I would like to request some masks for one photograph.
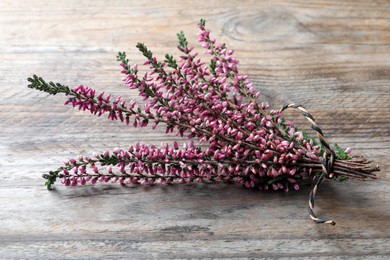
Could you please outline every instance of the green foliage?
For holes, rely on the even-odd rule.
[[[177,35],[179,42],[178,46],[179,46],[184,49],[186,49],[188,45],[188,43],[183,31],[179,31],[181,32],[177,33]]]
[[[285,181],[286,177],[281,175],[282,176],[277,176],[279,177],[269,179],[267,183],[268,185],[272,185],[274,183],[282,182],[286,181],[286,179]]]
[[[118,164],[119,161],[117,156],[114,154],[113,153],[110,157],[110,155],[103,157],[100,158],[99,161],[100,162],[102,166],[109,165],[114,165]]]
[[[153,57],[153,53],[142,43],[138,43],[136,46],[143,55],[145,57],[148,59],[149,63],[153,68],[154,66],[155,71],[161,74],[165,74],[165,71],[162,69],[164,65],[160,62],[156,60],[157,59]]]
[[[346,182],[348,178],[345,176],[337,176],[337,180],[340,182]]]
[[[345,152],[344,149],[339,146],[339,145],[336,144],[334,145],[336,150],[335,153],[337,159],[341,159],[348,160],[352,159],[352,156]]]
[[[344,160],[348,160],[352,159],[352,156],[345,152],[344,149],[339,146],[340,145],[335,144],[335,155],[337,159]],[[347,181],[348,178],[345,176],[336,176],[336,179],[341,182],[343,182]]]
[[[43,174],[42,177],[47,180],[46,181],[45,184],[48,190],[51,190],[52,188],[52,186],[55,182],[59,174],[59,170],[55,171],[50,171],[49,174]]]
[[[124,65],[124,69],[126,70],[128,74],[137,74],[138,71],[131,68],[130,64],[129,63],[129,58],[128,60],[125,52],[118,52],[117,56],[117,61]]]
[[[117,57],[117,61],[118,61],[124,64],[128,64],[129,62],[129,60],[128,60],[125,52],[118,52],[117,56],[115,57]]]
[[[308,137],[308,135],[306,131],[302,130],[301,132],[302,132],[303,139],[309,141],[310,141]]]
[[[138,43],[136,46],[139,50],[148,60],[152,60],[153,56],[153,53],[142,43]]]
[[[212,60],[210,62],[209,69],[210,67],[210,72],[214,75],[216,75],[215,68],[216,70],[216,61]]]
[[[204,27],[205,27],[206,23],[207,22],[203,19],[200,19],[200,20],[199,24]]]
[[[177,62],[173,57],[172,55],[166,54],[165,56],[166,60],[165,58],[164,62],[167,63],[168,67],[170,67],[174,69],[177,69],[178,67]]]
[[[52,95],[57,95],[55,94],[62,93],[69,94],[71,91],[69,87],[61,84],[59,83],[54,83],[50,81],[49,83],[48,83],[41,78],[36,75],[33,75],[33,77],[27,79],[31,84],[28,85],[28,88],[34,89],[48,93]]]

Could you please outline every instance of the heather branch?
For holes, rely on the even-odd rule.
[[[297,183],[305,180],[298,174],[276,176],[268,175],[264,172],[263,178],[259,178],[257,174],[259,174],[258,168],[264,167],[256,161],[250,161],[234,162],[230,160],[217,160],[204,153],[190,143],[182,149],[178,149],[177,142],[174,148],[170,148],[165,144],[160,148],[142,145],[131,146],[127,151],[117,148],[111,154],[107,151],[101,154],[94,154],[93,157],[87,157],[79,156],[78,158],[67,161],[63,167],[44,175],[49,190],[57,178],[61,178],[64,184],[74,186],[79,184],[83,185],[90,181],[94,184],[97,180],[117,182],[119,178],[121,183],[125,182],[136,184],[153,184],[157,179],[159,183],[169,183],[173,181],[183,182],[202,181],[206,180],[213,181],[219,180],[224,181],[235,181],[247,185],[256,185],[260,188],[268,189],[269,185],[274,189],[282,188],[286,189],[290,186],[297,190],[299,187]],[[267,166],[272,165],[273,161],[267,161]],[[102,169],[101,166],[107,166],[106,170]],[[241,165],[242,172],[237,172]]]

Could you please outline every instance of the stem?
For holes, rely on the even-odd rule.
[[[380,171],[379,166],[369,166],[370,163],[371,162],[362,157],[355,157],[350,160],[340,159],[336,159],[334,163],[333,168],[334,177],[338,178],[342,176],[349,178],[356,179],[377,179],[375,172]],[[317,161],[313,161],[305,158],[298,162],[298,166],[310,168],[314,170],[321,170],[322,166],[321,162]]]

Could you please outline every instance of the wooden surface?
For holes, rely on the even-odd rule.
[[[1,1],[0,7],[0,259],[35,259],[147,258],[258,257],[321,257],[336,259],[359,258],[390,258],[389,150],[390,143],[390,1],[203,1],[54,1]],[[350,181],[345,184],[329,181],[320,186],[316,207],[318,213],[335,218],[337,226],[317,225],[310,221],[306,210],[309,187],[290,193],[253,191],[234,185],[175,185],[171,187],[151,187],[123,188],[118,185],[100,184],[95,186],[68,188],[57,184],[51,193],[45,189],[41,175],[61,164],[63,160],[76,155],[127,146],[138,141],[157,144],[176,139],[160,131],[130,129],[121,124],[94,117],[62,105],[64,97],[47,95],[26,88],[28,75],[37,74],[47,79],[73,86],[80,83],[130,98],[136,94],[123,86],[115,56],[118,51],[126,51],[133,62],[141,63],[143,59],[134,46],[143,41],[161,58],[167,53],[177,54],[175,33],[184,29],[190,42],[196,46],[197,21],[203,17],[216,38],[235,50],[242,72],[248,73],[274,109],[288,102],[303,103],[314,116],[330,141],[353,149],[380,164],[382,170],[375,181]],[[285,115],[306,129],[308,122],[294,111]]]

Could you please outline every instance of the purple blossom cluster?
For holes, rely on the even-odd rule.
[[[180,150],[176,141],[172,148],[165,144],[160,147],[138,144],[126,150],[116,149],[111,153],[107,152],[89,157],[82,157],[67,161],[64,166],[50,173],[56,177],[60,177],[64,185],[72,185],[110,181],[125,184],[185,183],[209,181],[221,181],[242,183],[245,187],[279,190],[299,189],[298,183],[312,174],[312,168],[303,166],[298,163],[304,161],[319,162],[322,151],[311,139],[304,138],[302,132],[297,131],[292,122],[286,122],[279,111],[269,110],[269,103],[259,101],[260,93],[255,90],[248,76],[240,73],[237,66],[239,62],[233,57],[234,52],[210,37],[210,33],[200,21],[198,39],[210,59],[208,64],[204,63],[188,44],[183,33],[178,33],[179,43],[178,48],[182,54],[178,61],[168,54],[165,61],[161,62],[142,44],[137,44],[138,48],[147,59],[144,64],[151,71],[139,76],[137,65],[130,65],[125,53],[119,53],[118,57],[125,77],[123,81],[129,88],[138,90],[144,102],[141,107],[133,100],[126,101],[120,97],[113,98],[103,92],[98,94],[94,89],[81,85],[71,90],[65,91],[68,97],[65,103],[99,116],[107,113],[109,119],[118,120],[134,127],[146,127],[151,121],[154,128],[160,123],[166,124],[166,133],[176,132],[180,137],[185,135],[191,140]],[[194,139],[206,147],[202,150],[200,145],[194,146]]]

